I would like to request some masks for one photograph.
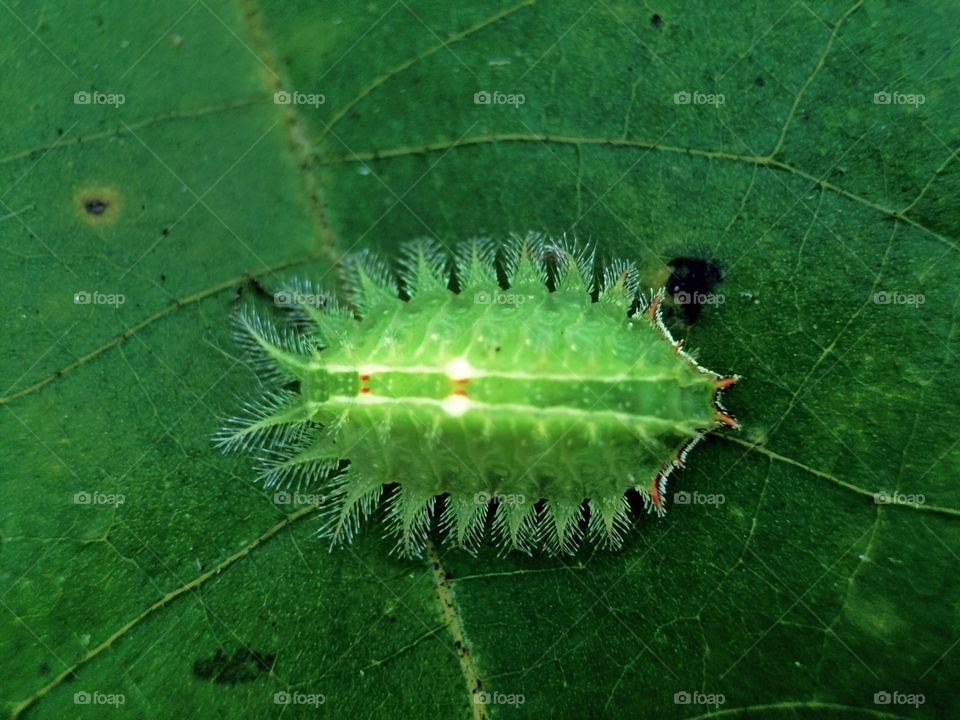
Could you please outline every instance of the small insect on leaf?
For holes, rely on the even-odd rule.
[[[619,548],[630,525],[628,492],[638,492],[649,512],[664,513],[667,479],[707,431],[739,425],[718,400],[739,378],[700,367],[673,339],[659,316],[664,291],[641,297],[637,269],[631,262],[613,261],[597,273],[593,253],[564,240],[556,243],[531,234],[498,245],[484,238],[466,242],[453,253],[427,239],[404,245],[394,275],[387,262],[368,252],[351,257],[342,268],[348,306],[340,305],[333,293],[296,282],[275,295],[288,317],[282,328],[246,310],[237,315],[238,335],[263,386],[261,399],[248,405],[244,417],[230,418],[215,439],[224,449],[258,453],[260,480],[268,487],[318,488],[326,515],[325,532],[334,545],[351,539],[361,523],[383,500],[399,554],[418,555],[432,526],[437,523],[449,543],[473,551],[490,535],[506,549],[570,554],[585,536],[602,547]]]

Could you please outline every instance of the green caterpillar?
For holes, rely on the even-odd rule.
[[[283,332],[250,312],[238,313],[239,335],[267,389],[244,418],[231,418],[214,439],[225,449],[252,449],[260,455],[260,478],[267,486],[324,487],[325,533],[335,544],[350,540],[361,521],[387,496],[389,521],[401,555],[419,555],[435,517],[449,542],[473,551],[490,531],[508,549],[572,553],[585,532],[601,545],[618,548],[629,525],[628,490],[638,491],[647,509],[663,515],[667,478],[706,431],[721,424],[739,427],[719,403],[719,394],[737,381],[700,367],[672,338],[659,317],[663,290],[647,301],[638,296],[638,273],[633,263],[617,261],[595,274],[593,254],[566,242],[553,243],[532,234],[498,246],[486,239],[467,242],[452,256],[432,241],[416,241],[403,246],[397,278],[377,256],[363,252],[343,264],[348,306],[306,284],[295,285],[275,297],[292,315]]]

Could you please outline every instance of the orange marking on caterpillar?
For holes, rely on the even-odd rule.
[[[721,377],[715,382],[715,386],[718,391],[726,390],[728,388],[736,384],[739,378],[737,376]]]
[[[716,420],[721,423],[725,425],[734,429],[739,429],[740,425],[733,417],[722,411],[718,411],[715,416]]]
[[[660,303],[660,297],[657,295],[655,295],[652,300],[646,311],[647,315],[652,322],[656,323],[658,315],[658,311]]]
[[[660,490],[660,483],[664,473],[662,469],[654,478],[651,484],[649,494],[652,503],[658,512],[663,510],[663,506]]]

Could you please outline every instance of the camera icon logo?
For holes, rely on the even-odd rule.
[[[292,97],[290,93],[286,91],[278,91],[274,93],[273,98],[274,104],[283,105],[289,105],[292,101]]]
[[[686,691],[679,691],[674,694],[673,699],[675,704],[681,705],[685,705],[690,704],[692,699],[690,693]]]
[[[673,95],[673,100],[675,104],[682,105],[687,105],[691,103],[691,94],[686,91],[679,91]]]
[[[879,691],[873,695],[873,700],[875,704],[889,705],[892,701],[892,697],[890,693],[886,691]]]
[[[874,93],[874,103],[877,104],[887,105],[891,104],[892,100],[892,96],[890,92],[884,90]]]
[[[84,705],[90,704],[91,700],[91,693],[84,691],[79,691],[74,694],[73,699],[75,704]]]
[[[480,691],[474,693],[473,698],[473,704],[484,705],[489,704],[490,700],[490,696],[488,692]]]
[[[283,691],[279,691],[273,694],[273,703],[278,704],[285,705],[290,704],[291,700],[290,693]]]
[[[73,98],[74,100],[74,104],[81,105],[87,105],[91,104],[92,98],[92,94],[87,91],[79,91],[74,94]]]
[[[292,503],[292,498],[289,492],[283,491],[279,491],[274,494],[273,499],[274,503],[280,505],[286,505]]]
[[[92,503],[92,497],[90,493],[85,491],[76,492],[73,496],[73,502],[76,504],[86,505]]]
[[[687,505],[691,503],[691,496],[689,492],[685,491],[681,491],[674,494],[674,503],[678,505]]]
[[[474,94],[473,98],[474,104],[481,105],[487,105],[491,104],[492,98],[491,93],[487,91],[479,91]]]
[[[84,291],[80,291],[74,294],[73,299],[74,303],[81,305],[90,304],[91,300],[91,293]]]

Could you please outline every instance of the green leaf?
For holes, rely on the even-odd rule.
[[[0,492],[0,702],[9,717],[100,717],[113,701],[134,717],[257,717],[324,713],[336,717],[942,718],[956,715],[960,540],[956,406],[960,112],[955,31],[960,13],[951,3],[833,2],[710,3],[544,2],[280,2],[42,3],[1,2],[0,269],[4,280]],[[744,376],[726,402],[744,429],[713,434],[673,479],[667,517],[637,516],[626,551],[562,558],[470,556],[434,547],[421,562],[396,559],[375,523],[333,554],[313,534],[321,522],[310,502],[289,503],[254,485],[248,456],[219,454],[209,438],[255,382],[235,358],[227,322],[233,309],[301,275],[333,288],[333,267],[344,253],[425,236],[446,242],[525,231],[575,235],[637,262],[643,287],[667,283],[673,258],[697,258],[720,268],[695,322],[674,302],[669,325],[707,367]],[[277,692],[295,693],[296,708],[276,703]],[[473,703],[478,686],[496,703]]]

